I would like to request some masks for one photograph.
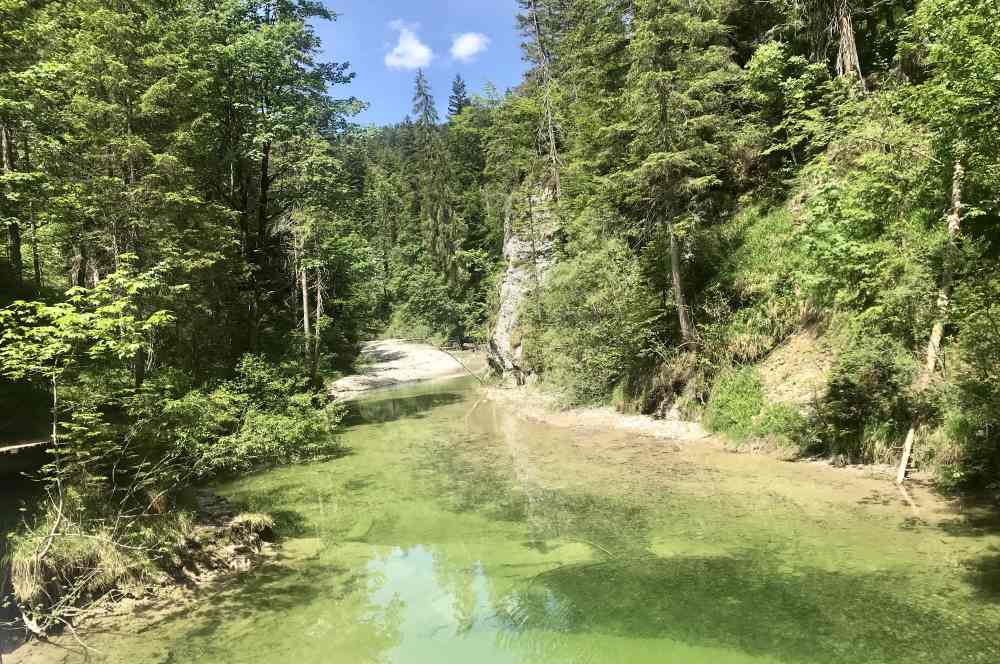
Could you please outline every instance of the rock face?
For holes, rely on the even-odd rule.
[[[500,300],[497,318],[488,346],[490,366],[499,374],[513,378],[519,384],[523,384],[531,374],[523,361],[523,309],[530,297],[544,282],[546,275],[554,263],[556,242],[557,221],[553,211],[554,202],[551,190],[538,188],[528,195],[508,214],[505,229],[504,255],[506,270],[500,289]]]

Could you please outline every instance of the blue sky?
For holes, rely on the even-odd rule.
[[[442,117],[446,115],[447,99],[456,72],[464,78],[471,94],[481,92],[486,82],[492,82],[501,93],[519,83],[525,64],[521,61],[520,39],[515,26],[516,0],[325,0],[326,6],[339,15],[336,22],[318,22],[315,27],[323,42],[325,60],[338,62],[349,61],[357,77],[352,84],[332,91],[338,97],[353,95],[371,105],[357,120],[363,124],[388,124],[400,121],[410,112],[416,67],[421,66],[429,80]]]

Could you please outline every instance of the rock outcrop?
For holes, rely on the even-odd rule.
[[[488,347],[488,357],[491,367],[499,374],[513,378],[519,384],[523,384],[532,373],[523,361],[523,321],[524,309],[530,298],[543,283],[555,260],[556,236],[558,225],[553,209],[554,201],[551,189],[536,189],[508,212],[505,228],[504,258],[507,267],[500,289],[499,309]]]

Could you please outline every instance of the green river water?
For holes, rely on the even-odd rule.
[[[246,509],[273,513],[283,541],[278,559],[206,593],[194,605],[160,608],[87,637],[102,654],[83,655],[72,643],[22,650],[25,662],[83,661],[162,664],[357,663],[553,664],[654,663],[768,664],[806,662],[838,664],[1000,662],[1000,531],[986,515],[956,507],[915,488],[916,509],[904,503],[891,483],[844,470],[729,453],[710,443],[678,444],[626,434],[554,428],[519,417],[516,409],[488,400],[466,380],[382,392],[360,402],[341,436],[349,454],[333,461],[275,469],[217,487],[219,492]]]

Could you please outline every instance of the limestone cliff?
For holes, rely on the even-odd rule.
[[[523,360],[523,310],[532,294],[544,283],[545,277],[555,260],[557,220],[553,211],[554,203],[552,192],[546,189],[537,189],[514,203],[506,217],[504,250],[505,272],[500,288],[499,308],[488,346],[490,364],[497,373],[511,377],[519,384],[523,384],[531,373]]]

